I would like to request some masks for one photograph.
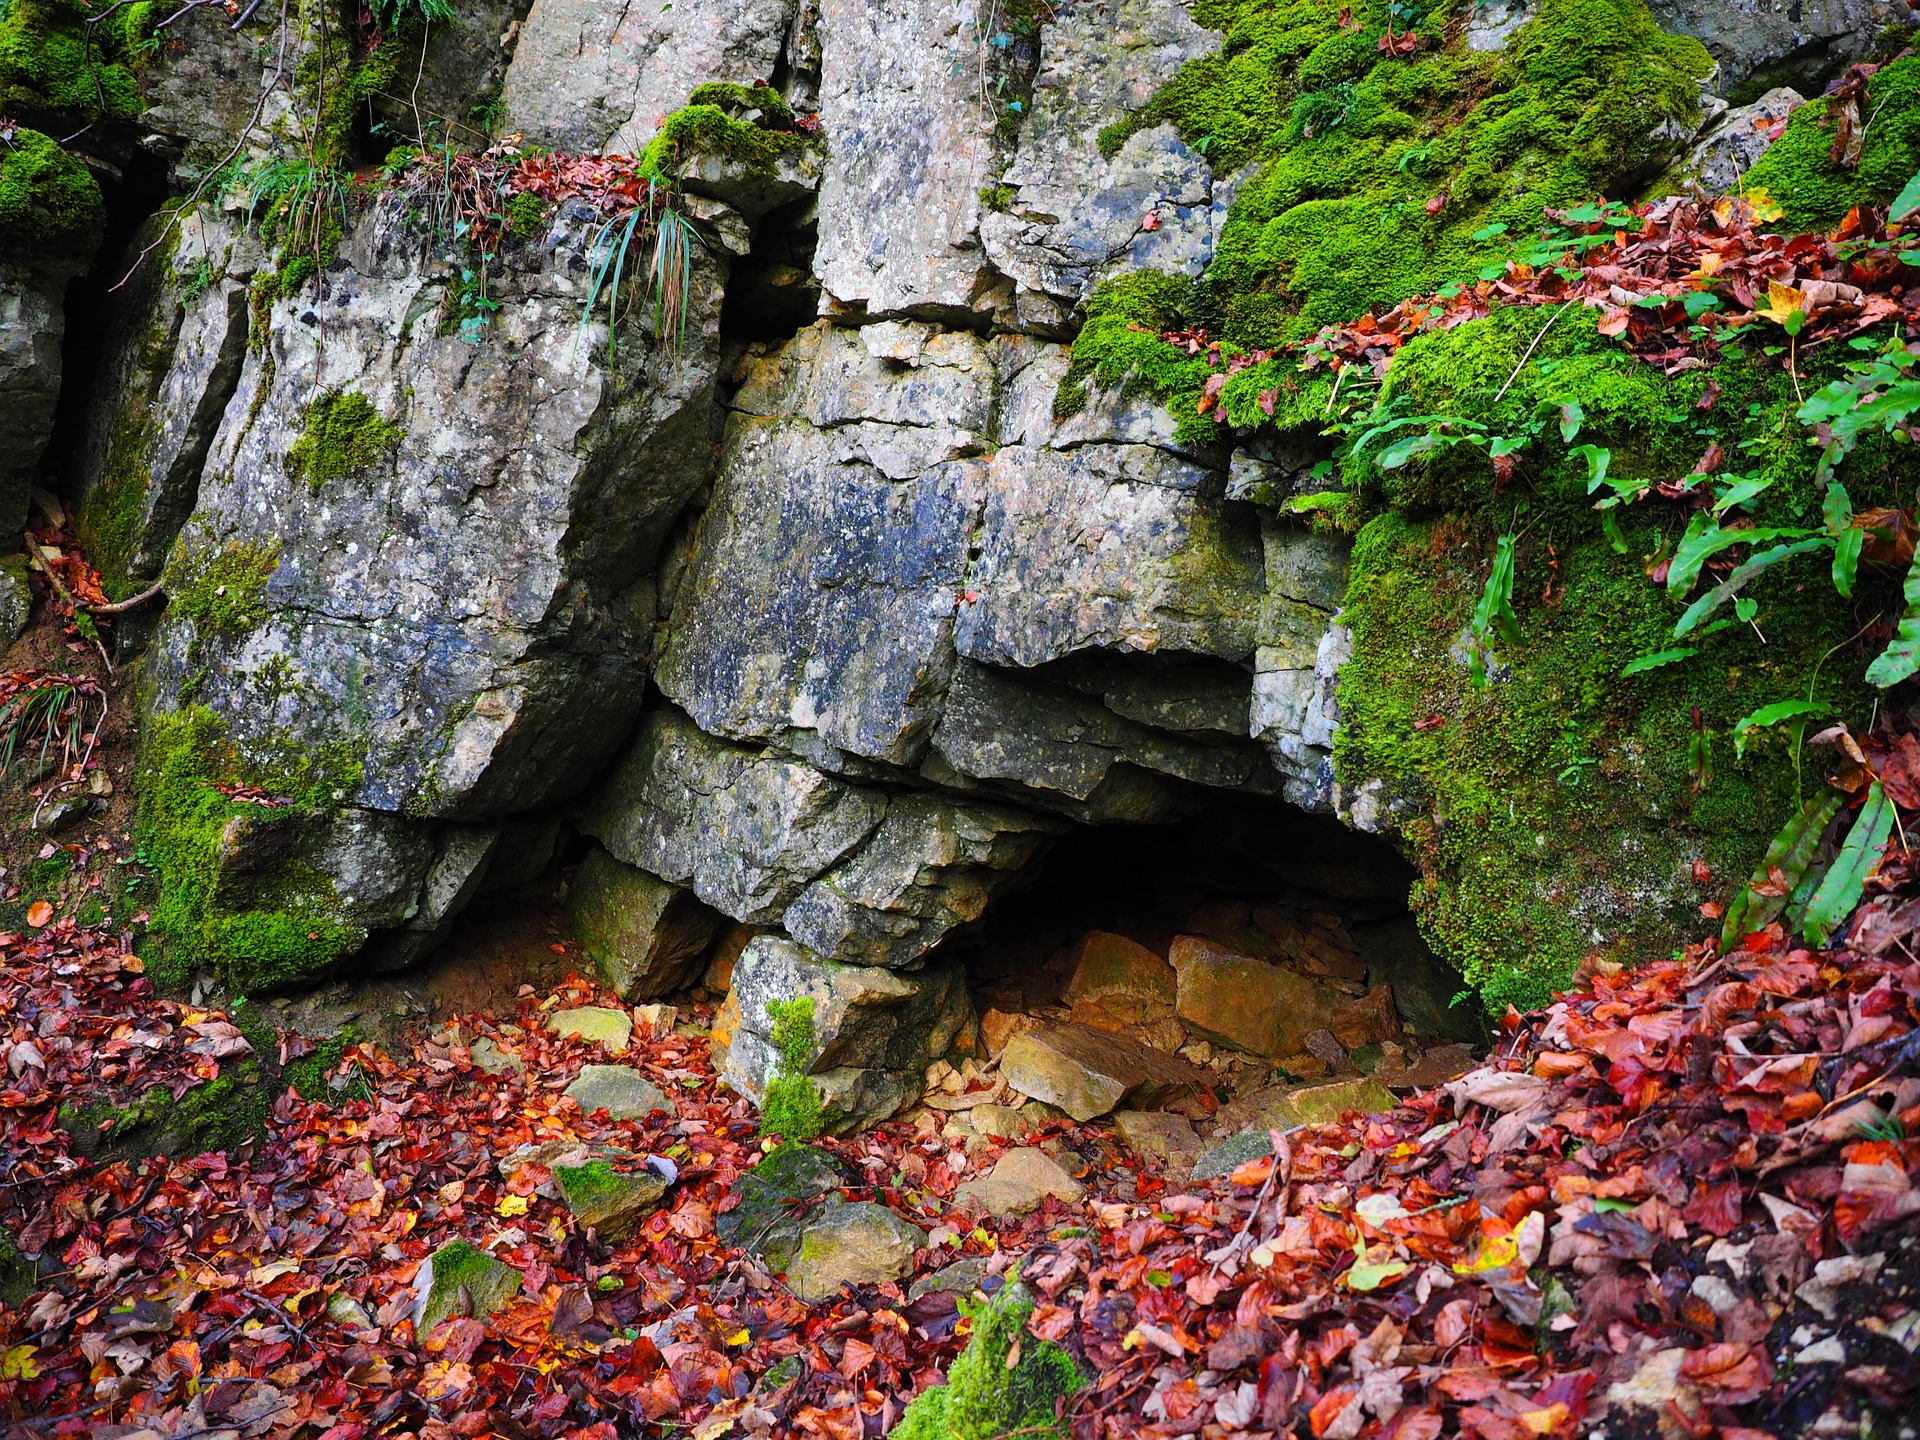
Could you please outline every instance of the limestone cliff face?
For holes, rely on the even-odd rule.
[[[583,314],[606,254],[592,207],[572,199],[514,231],[484,272],[408,191],[358,204],[318,273],[291,274],[248,228],[242,203],[197,205],[119,302],[96,383],[80,481],[94,555],[121,595],[165,580],[165,615],[122,636],[141,644],[148,819],[169,898],[157,920],[170,947],[241,987],[299,984],[344,963],[400,965],[419,957],[493,876],[526,869],[525,820],[563,814],[592,840],[574,902],[644,953],[674,914],[704,941],[722,915],[758,931],[735,969],[730,1077],[756,1094],[770,1067],[768,999],[817,996],[821,1072],[846,1124],[890,1114],[966,1021],[966,993],[940,947],[1071,825],[1177,820],[1214,795],[1256,796],[1381,827],[1372,796],[1341,795],[1334,768],[1350,542],[1282,512],[1322,453],[1220,429],[1199,439],[1143,385],[1077,368],[1072,345],[1104,283],[1207,275],[1252,168],[1214,169],[1239,143],[1137,115],[1192,67],[1236,63],[1190,0],[1078,0],[1055,7],[927,0],[686,0],[642,14],[569,0],[479,8],[457,32],[413,36],[414,73],[367,97],[392,123],[448,111],[497,78],[494,132],[569,151],[640,152],[702,83],[773,84],[819,127],[771,172],[688,142],[681,174],[695,231],[683,332],[663,335],[646,306]],[[0,450],[19,456],[52,427],[57,269],[0,266],[13,305],[0,329]],[[169,134],[181,177],[212,161],[269,57],[260,38],[240,60],[208,49],[155,71],[148,122]],[[1810,44],[1838,56],[1885,6],[1833,3],[1797,30],[1774,18],[1709,27],[1713,51],[1741,83]],[[1471,44],[1498,50],[1534,9],[1478,6]],[[616,967],[635,997],[687,977],[683,945],[669,963]],[[293,803],[250,811],[210,798],[210,784],[250,785]],[[1691,102],[1657,159],[1677,157],[1717,107]],[[24,491],[0,455],[0,517],[17,528]]]

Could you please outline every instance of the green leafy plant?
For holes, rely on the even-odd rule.
[[[0,702],[0,775],[9,771],[24,757],[31,756],[33,765],[43,770],[54,762],[64,769],[85,752],[88,713],[96,699],[101,706],[93,724],[104,718],[105,701],[95,693],[91,682],[65,677],[46,677],[29,682]]]
[[[695,247],[702,243],[689,220],[670,207],[666,183],[650,179],[641,204],[604,222],[588,249],[590,278],[581,321],[583,329],[604,298],[608,333],[608,365],[616,364],[617,327],[626,292],[638,281],[643,287],[642,304],[650,298],[655,306],[658,343],[677,355],[684,349]],[[642,278],[635,275],[630,260],[634,244],[650,237],[654,252]]]
[[[762,1111],[762,1132],[790,1143],[809,1141],[824,1132],[825,1117],[819,1092],[808,1072],[814,1058],[816,1040],[813,1021],[815,1009],[813,997],[803,996],[789,1000],[768,1002],[767,1011],[773,1023],[771,1039],[777,1055],[775,1072],[766,1082]]]
[[[1519,644],[1521,633],[1512,602],[1515,573],[1515,536],[1507,533],[1496,540],[1495,559],[1483,592],[1474,612],[1471,629],[1475,644],[1472,660],[1472,674],[1475,687],[1484,687],[1488,678],[1486,659],[1492,637],[1496,636],[1506,644]]]

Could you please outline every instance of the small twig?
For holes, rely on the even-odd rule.
[[[1578,297],[1566,302],[1539,330],[1511,374],[1494,397],[1493,403],[1497,404],[1517,378],[1544,337],[1564,312],[1578,302]]]
[[[87,605],[87,609],[96,616],[112,616],[125,613],[163,594],[165,587],[165,580],[159,580],[142,592],[122,601],[97,605]]]

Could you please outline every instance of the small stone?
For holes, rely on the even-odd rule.
[[[1124,1143],[1139,1156],[1158,1162],[1175,1175],[1189,1175],[1203,1148],[1191,1123],[1184,1117],[1164,1111],[1123,1111],[1115,1112],[1113,1119]]]
[[[1452,1043],[1427,1051],[1398,1069],[1383,1066],[1377,1077],[1383,1082],[1396,1088],[1423,1090],[1436,1087],[1469,1072],[1482,1062],[1472,1047],[1463,1043]]]
[[[1830,1336],[1806,1346],[1795,1354],[1794,1363],[1798,1366],[1817,1364],[1845,1364],[1847,1356],[1844,1344],[1838,1336]]]
[[[1671,1420],[1688,1421],[1701,1412],[1700,1392],[1684,1377],[1682,1367],[1690,1352],[1678,1347],[1658,1351],[1641,1359],[1634,1373],[1627,1380],[1611,1385],[1607,1392],[1608,1401],[1623,1411],[1640,1410],[1661,1418],[1661,1432],[1665,1434],[1678,1429]]]
[[[1051,1025],[1015,1035],[1001,1055],[1001,1073],[1020,1093],[1056,1106],[1083,1123],[1108,1112],[1130,1097],[1145,1105],[1212,1087],[1212,1077],[1177,1058],[1153,1050],[1131,1039],[1071,1025]]]
[[[844,1285],[875,1285],[899,1279],[911,1272],[916,1251],[926,1243],[926,1233],[877,1202],[848,1202],[834,1196],[807,1218],[797,1249],[786,1264],[786,1283],[797,1299],[812,1305],[836,1295]]]
[[[1190,1178],[1194,1182],[1202,1182],[1229,1174],[1242,1164],[1274,1154],[1271,1136],[1266,1131],[1252,1130],[1231,1136],[1204,1151],[1194,1166]]]
[[[522,1272],[495,1259],[463,1239],[440,1247],[419,1266],[414,1283],[416,1299],[413,1315],[416,1337],[425,1337],[444,1320],[462,1314],[482,1319],[505,1307],[522,1286]]]
[[[511,1073],[525,1074],[526,1065],[515,1052],[502,1048],[490,1037],[482,1037],[469,1048],[470,1059],[475,1067],[487,1075],[500,1076]]]
[[[674,1031],[679,1012],[676,1007],[660,1003],[651,1003],[635,1007],[633,1014],[637,1024],[644,1027],[649,1038],[657,1039],[665,1037]]]
[[[1084,1001],[1123,1023],[1150,1019],[1171,1011],[1177,998],[1177,978],[1171,965],[1157,954],[1125,936],[1095,930],[1082,937],[1068,957],[1073,972],[1064,992],[1065,1001],[1077,1008]]]
[[[585,1115],[604,1109],[612,1121],[642,1119],[657,1110],[675,1114],[673,1102],[666,1094],[631,1068],[617,1065],[586,1065],[563,1093],[578,1102]]]
[[[554,1012],[549,1022],[550,1028],[562,1036],[582,1039],[601,1045],[612,1053],[623,1053],[629,1048],[633,1027],[632,1019],[624,1010],[597,1006],[587,1006]]]
[[[1390,985],[1375,985],[1364,997],[1344,1003],[1334,1009],[1328,1027],[1342,1046],[1349,1051],[1391,1040],[1401,1034],[1402,1028]]]
[[[373,1317],[362,1305],[343,1290],[337,1290],[328,1298],[325,1314],[336,1323],[350,1329],[372,1329],[376,1323]]]
[[[1283,1057],[1277,1063],[1279,1068],[1289,1075],[1303,1079],[1325,1078],[1332,1072],[1328,1062],[1305,1050]]]
[[[1306,1033],[1324,1026],[1338,996],[1322,985],[1291,970],[1231,952],[1199,936],[1179,936],[1171,943],[1170,960],[1178,978],[1178,1016],[1190,1025],[1243,1050],[1275,1060],[1302,1047]]]
[[[970,1128],[975,1134],[989,1138],[1022,1139],[1030,1132],[1032,1125],[1019,1110],[997,1104],[982,1104],[965,1113],[970,1116]]]
[[[1706,1303],[1716,1315],[1725,1316],[1736,1308],[1741,1297],[1725,1278],[1710,1274],[1695,1276],[1690,1285],[1691,1293]]]
[[[556,1166],[552,1172],[562,1202],[582,1225],[592,1228],[602,1240],[617,1241],[629,1235],[640,1217],[654,1208],[669,1188],[667,1180],[650,1170],[627,1174],[616,1170],[604,1160],[594,1160],[579,1166]]]
[[[784,1269],[799,1245],[802,1232],[811,1222],[810,1211],[825,1195],[854,1182],[853,1172],[827,1152],[810,1145],[784,1144],[736,1181],[732,1193],[739,1198],[733,1209],[719,1215],[714,1226],[721,1243],[750,1251],[776,1271]]]
[[[1037,1211],[1050,1195],[1070,1205],[1078,1202],[1085,1194],[1084,1187],[1041,1150],[1020,1147],[1004,1154],[987,1176],[964,1183],[953,1194],[956,1206],[977,1207],[996,1218],[1018,1217]]]
[[[941,1293],[967,1297],[982,1289],[989,1278],[988,1256],[969,1256],[916,1279],[909,1288],[908,1297],[909,1303],[929,1293]]]
[[[1299,1087],[1285,1096],[1276,1111],[1276,1128],[1330,1123],[1349,1111],[1375,1113],[1393,1109],[1397,1103],[1393,1094],[1377,1081],[1366,1077],[1356,1077],[1319,1085]]]

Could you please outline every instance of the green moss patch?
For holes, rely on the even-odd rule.
[[[204,965],[238,993],[261,993],[322,972],[364,944],[368,932],[350,918],[331,881],[302,858],[303,830],[324,820],[337,795],[357,783],[357,769],[341,755],[316,755],[275,771],[245,760],[226,739],[221,722],[203,706],[149,715],[141,741],[136,838],[159,883],[149,932],[163,948],[154,972],[163,983],[184,984]],[[266,806],[230,797],[219,785],[251,785],[287,799],[284,805]],[[246,857],[274,855],[273,863],[255,864]]]
[[[86,166],[63,150],[55,140],[39,131],[22,128],[13,131],[10,145],[0,145],[0,243],[26,252],[58,255],[63,262],[89,254],[99,245],[104,206],[100,189]]]
[[[806,147],[809,140],[791,130],[791,115],[782,103],[779,115],[770,117],[761,109],[762,119],[752,122],[737,119],[728,111],[736,106],[696,101],[669,116],[639,158],[638,167],[643,174],[664,179],[676,179],[693,156],[700,153],[719,155],[743,167],[749,174],[774,174],[783,158]],[[745,87],[705,86],[696,95],[723,89],[731,92]],[[769,118],[777,121],[784,116],[784,128],[769,128]]]
[[[79,120],[133,119],[142,107],[137,70],[155,45],[152,26],[164,15],[148,0],[119,8],[90,28],[87,17],[109,8],[104,4],[90,5],[81,0],[11,0],[0,12],[0,113],[53,112]]]
[[[287,450],[287,469],[294,478],[303,478],[316,495],[327,484],[367,470],[390,459],[404,437],[404,427],[384,419],[365,396],[353,391],[334,391],[317,398],[308,409],[303,432]]]
[[[1855,205],[1887,204],[1920,168],[1920,56],[1910,56],[1890,64],[1870,78],[1860,109],[1862,120],[1870,119],[1857,166],[1836,165],[1830,156],[1838,125],[1827,99],[1814,99],[1794,112],[1785,131],[1741,180],[1747,191],[1763,190],[1785,211],[1776,228],[1792,232],[1832,227]]]
[[[971,1322],[972,1334],[967,1347],[953,1363],[946,1384],[922,1393],[911,1404],[894,1433],[898,1440],[994,1440],[1011,1435],[1062,1437],[1067,1433],[1056,1408],[1084,1388],[1086,1381],[1072,1355],[1058,1344],[1032,1336],[1026,1329],[1035,1302],[1025,1286],[1015,1281],[981,1307],[961,1299],[961,1309]]]

